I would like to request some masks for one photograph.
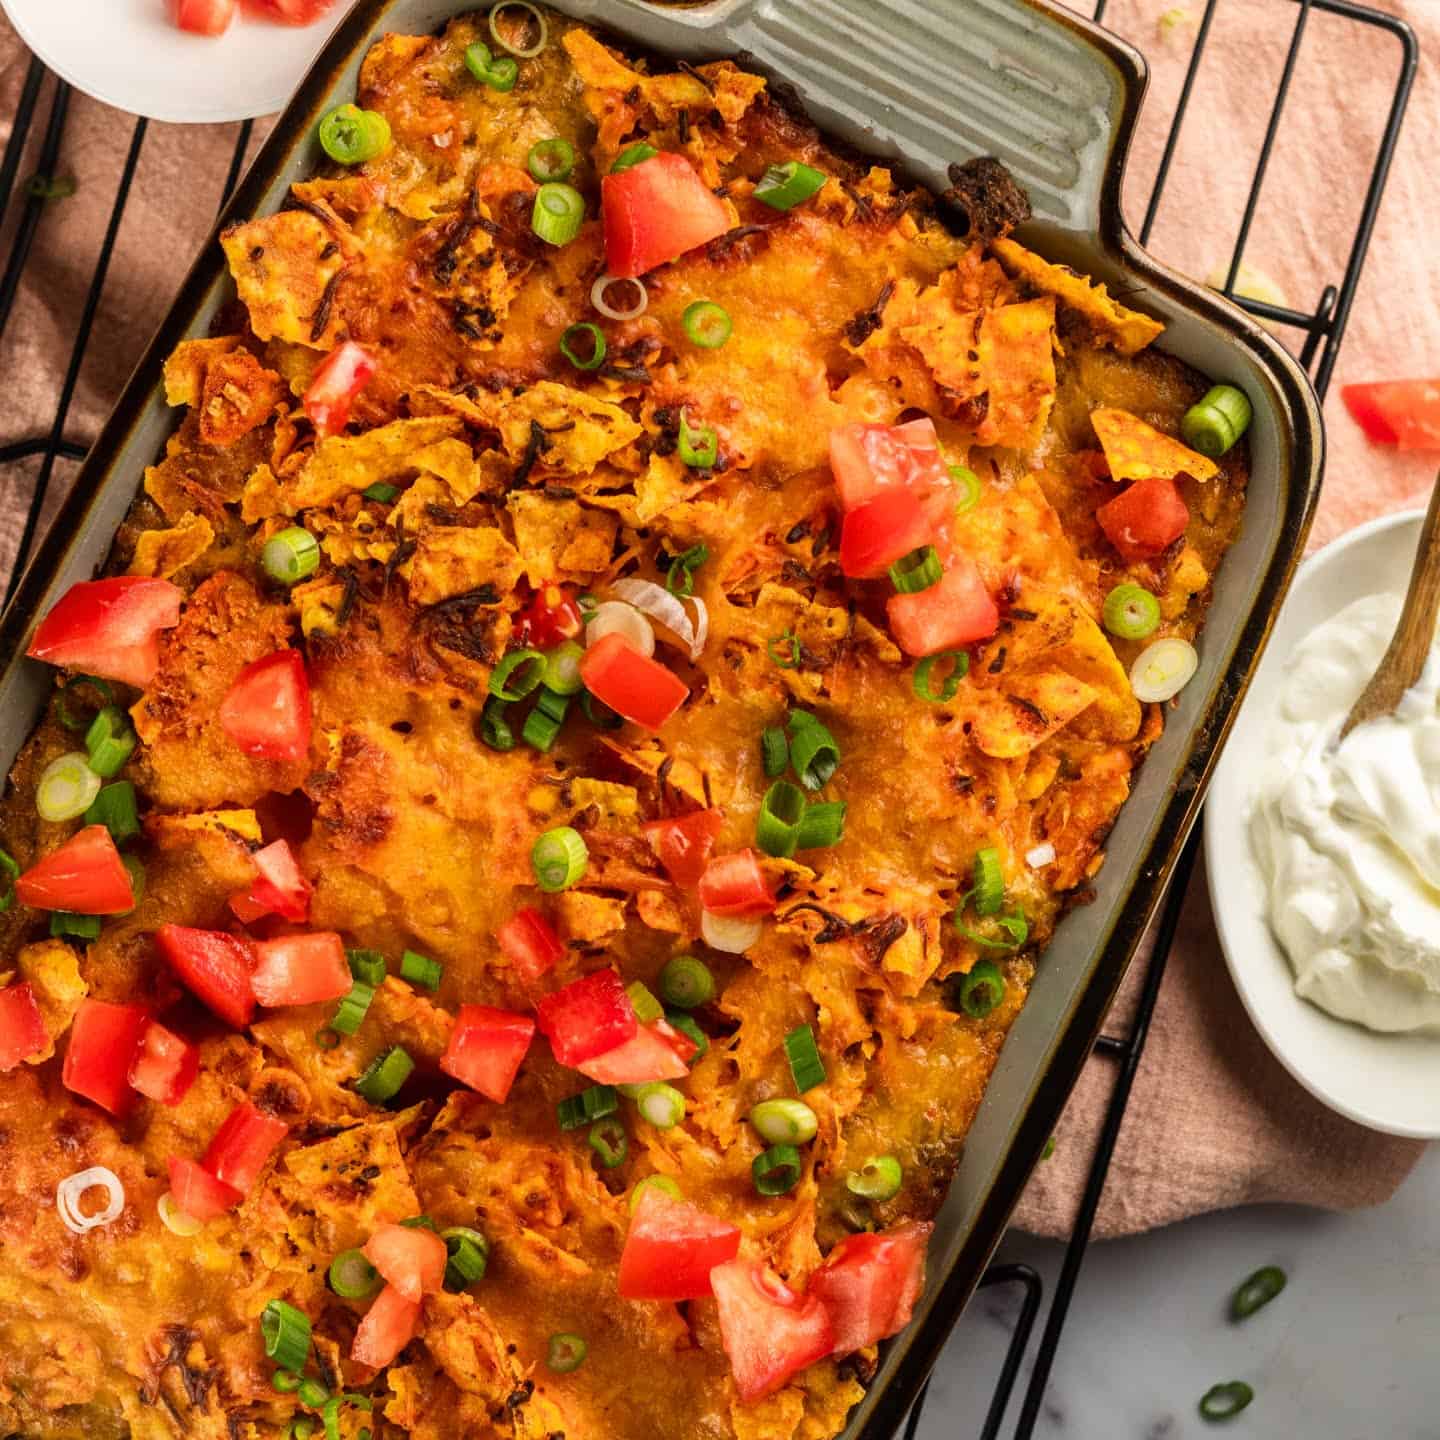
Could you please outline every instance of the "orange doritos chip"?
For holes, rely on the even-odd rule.
[[[1124,410],[1101,408],[1091,412],[1092,424],[1100,440],[1113,479],[1118,482],[1154,478],[1173,478],[1181,473],[1202,481],[1213,478],[1219,471],[1217,464]]]

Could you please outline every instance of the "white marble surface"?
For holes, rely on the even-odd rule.
[[[1175,1440],[1179,1437],[1292,1437],[1296,1440],[1440,1440],[1440,1147],[1432,1146],[1389,1204],[1343,1216],[1288,1206],[1258,1207],[1201,1217],[1152,1234],[1090,1247],[1034,1436],[1106,1440]],[[1018,1286],[981,1291],[959,1322],[935,1375],[916,1440],[972,1440],[980,1431],[1019,1302]],[[1290,1278],[1282,1295],[1242,1325],[1228,1322],[1225,1306],[1236,1283],[1265,1263],[1280,1265]],[[1033,1265],[1045,1279],[1045,1300],[1030,1348],[1033,1355],[1063,1253],[1061,1244],[1012,1233],[996,1258]],[[1241,1378],[1255,1387],[1256,1400],[1242,1415],[1225,1424],[1207,1424],[1196,1415],[1197,1401],[1212,1383]],[[1012,1437],[1031,1363],[1028,1355],[1000,1436]]]

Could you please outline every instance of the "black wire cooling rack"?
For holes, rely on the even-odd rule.
[[[1223,292],[1254,315],[1303,334],[1299,354],[1323,400],[1345,333],[1418,62],[1418,42],[1403,21],[1349,0],[1274,0],[1276,23],[1294,26],[1231,255]],[[1394,88],[1340,283],[1324,283],[1314,310],[1308,313],[1234,294],[1309,21],[1317,11],[1391,35],[1399,46]],[[1013,1433],[1015,1440],[1029,1440],[1035,1429],[1147,1035],[1199,844],[1197,827],[1174,872],[1158,922],[1154,952],[1128,1034],[1100,1036],[1095,1052],[1114,1062],[1119,1070],[1073,1230],[1067,1245]],[[147,133],[148,121],[136,118],[91,283],[76,321],[74,342],[48,430],[0,446],[0,467],[42,457],[27,506],[26,519],[4,600],[8,604],[31,551],[58,460],[83,460],[89,445],[65,437],[66,424]],[[34,163],[39,178],[56,174],[72,90],[32,57],[21,91],[9,139],[0,162],[0,227],[8,217],[19,171],[37,122],[43,125]],[[1016,1323],[978,1440],[997,1440],[1044,1304],[1043,1283],[1035,1269],[1018,1263],[992,1265],[980,1285],[1018,1287],[1022,1295]],[[1139,235],[1142,245],[1150,240],[1215,19],[1226,0],[1206,0]],[[27,187],[0,280],[0,345],[3,341],[32,252],[46,198]],[[222,207],[243,172],[254,126],[240,123],[222,192]],[[923,1391],[906,1422],[905,1440],[915,1440],[925,1402]],[[1108,0],[1090,0],[1092,18],[1103,22]],[[38,119],[47,86],[51,102],[44,121]]]

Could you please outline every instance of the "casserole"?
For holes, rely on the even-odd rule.
[[[1252,524],[1222,577],[1199,679],[1187,690],[1114,835],[1097,905],[1066,920],[1026,1013],[1038,1007],[1041,1019],[1014,1030],[944,1212],[936,1252],[938,1276],[924,1302],[926,1322],[890,1352],[884,1364],[895,1382],[874,1387],[854,1423],[885,1426],[913,1392],[948,1316],[978,1274],[1021,1179],[1038,1150],[1159,889],[1158,881],[1183,836],[1232,700],[1268,622],[1267,611],[1297,551],[1315,488],[1314,413],[1305,388],[1260,333],[1245,325],[1244,345],[1225,346],[1219,306],[1181,306],[1182,288],[1154,272],[1155,308],[1175,324],[1173,344],[1200,367],[1239,380],[1257,400]],[[1006,91],[1023,94],[1027,82],[1073,108],[1068,136],[1072,165],[1056,145],[1068,132],[1045,120],[1050,145],[1007,155],[1056,229],[1034,241],[1060,256],[1080,257],[1075,225],[1087,190],[1112,202],[1119,175],[1094,106],[1115,104],[1125,124],[1134,118],[1116,68],[1091,68],[1088,89],[1059,64],[1074,40],[1069,30],[1039,25],[1031,12],[984,6],[975,33],[990,59],[1003,54]],[[99,561],[141,464],[152,458],[169,419],[150,395],[160,357],[185,333],[198,334],[223,293],[214,264],[207,260],[191,275],[174,317],[116,414],[76,498],[42,553],[6,625],[7,640],[16,645],[30,617]],[[423,28],[440,10],[391,4],[362,7],[347,23],[292,109],[293,128],[276,135],[231,209],[235,216],[272,211],[288,175],[309,165],[308,136],[333,78],[336,99],[347,95],[359,49],[376,28]],[[741,43],[801,74],[784,12],[724,5],[668,18],[656,33],[634,32],[644,44],[696,53]],[[1137,273],[1117,230],[1096,232],[1110,250],[1084,262],[1104,279],[1129,280]],[[30,701],[15,742],[42,693],[31,674],[8,676],[6,724]],[[828,117],[818,90],[817,117],[861,137],[841,105]],[[891,41],[924,27],[924,14],[896,24]],[[623,30],[632,7],[618,7],[604,16]],[[1025,44],[1028,69],[1016,70],[1013,59],[1016,44]],[[808,16],[805,31],[823,52],[823,34]],[[1014,108],[991,94],[985,101],[1001,113]],[[1040,1096],[1044,1059],[1054,1083]],[[43,566],[59,571],[47,587]],[[705,31],[708,20],[734,29]]]

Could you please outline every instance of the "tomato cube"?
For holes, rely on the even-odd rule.
[[[170,1106],[179,1104],[198,1075],[199,1049],[153,1019],[144,1028],[129,1069],[128,1080],[131,1087],[151,1100]]]
[[[572,1068],[616,1048],[634,1036],[639,1028],[633,1007],[618,974],[612,969],[602,969],[580,978],[541,1000],[537,1007],[538,1028],[549,1040],[557,1062]]]
[[[394,1285],[387,1285],[374,1300],[358,1326],[351,1350],[351,1359],[357,1363],[380,1369],[388,1366],[414,1337],[418,1330],[421,1311],[420,1302],[407,1299]]]
[[[592,695],[618,714],[652,731],[658,730],[683,704],[689,695],[688,687],[666,667],[637,650],[623,635],[611,631],[587,649],[580,663],[581,678]]]
[[[85,826],[16,879],[15,895],[24,904],[36,909],[61,910],[90,915],[123,914],[135,907],[131,883],[111,834],[103,824]]]
[[[740,1398],[748,1403],[776,1391],[803,1368],[832,1352],[833,1334],[828,1312],[818,1297],[796,1293],[760,1261],[733,1259],[710,1270],[710,1283],[718,1304],[721,1336]]]
[[[842,525],[840,548],[840,568],[847,577],[869,579],[882,577],[891,565],[914,550],[932,542],[936,533],[935,525],[918,494],[909,489],[893,487],[878,491],[875,497],[845,515]]]
[[[184,985],[213,1012],[235,1028],[244,1029],[253,1019],[256,1003],[250,980],[254,959],[249,943],[233,935],[166,923],[155,934],[155,942],[163,957]]]
[[[461,1006],[446,1050],[439,1064],[443,1071],[496,1103],[504,1103],[535,1033],[535,1021],[528,1016],[487,1006],[474,1004]]]
[[[235,1107],[216,1133],[201,1162],[204,1167],[220,1181],[243,1194],[249,1194],[274,1151],[287,1134],[289,1127],[282,1122],[264,1114],[248,1101]]]
[[[384,1279],[408,1300],[419,1301],[423,1295],[441,1290],[447,1259],[447,1245],[439,1235],[425,1227],[386,1223],[379,1226],[363,1248],[363,1253]]]
[[[31,985],[27,980],[0,989],[0,1072],[7,1072],[46,1047],[49,1037]]]
[[[911,1221],[885,1232],[850,1235],[837,1244],[810,1280],[808,1294],[818,1297],[828,1312],[834,1334],[834,1353],[843,1356],[897,1333],[910,1321],[915,1301],[923,1288],[926,1247],[933,1225]]]
[[[849,422],[830,431],[830,464],[843,510],[853,510],[877,497],[885,489],[895,487],[920,491],[949,485],[949,476],[940,453],[934,423],[927,417],[898,426]]]
[[[776,901],[763,876],[756,851],[747,849],[710,859],[699,882],[699,898],[703,909],[720,916],[756,916],[770,913],[775,909]]]
[[[1158,557],[1184,533],[1189,522],[1189,510],[1172,479],[1152,477],[1136,481],[1118,496],[1096,509],[1096,520],[1122,558],[1132,562]]]
[[[131,1063],[150,1017],[145,1007],[133,1004],[116,1004],[88,998],[82,1001],[72,1023],[62,1071],[62,1083],[73,1092],[87,1098],[117,1117],[127,1113],[136,1099],[128,1079]]]
[[[218,1217],[239,1204],[243,1197],[239,1191],[219,1180],[200,1164],[192,1159],[172,1156],[167,1162],[173,1201],[179,1209],[197,1221],[207,1221]]]
[[[144,688],[153,677],[159,663],[158,632],[178,625],[183,592],[170,581],[136,576],[118,576],[73,584],[40,622],[26,654],[51,664]]]
[[[1344,385],[1340,391],[1344,402],[1369,439],[1376,442],[1397,444],[1401,450],[1440,450],[1440,378]]]
[[[273,1007],[304,1005],[341,998],[351,990],[353,982],[342,939],[336,932],[314,932],[283,936],[254,943],[255,965],[250,977],[252,993],[262,1006]]]
[[[168,0],[168,8],[172,21],[179,29],[202,35],[211,36],[222,34],[229,26],[237,8],[237,0]]]
[[[565,953],[564,945],[546,918],[534,907],[523,907],[497,930],[496,937],[501,951],[523,980],[534,981],[552,970]]]
[[[353,400],[367,386],[378,370],[378,361],[365,347],[354,341],[346,341],[331,352],[315,371],[303,398],[303,407],[318,436],[323,438],[338,434],[347,425]],[[284,3],[293,6],[296,0],[272,0],[272,4]],[[308,23],[308,21],[293,21],[289,23]]]
[[[695,1050],[695,1044],[662,1019],[639,1026],[632,1037],[618,1046],[586,1061],[578,1062],[575,1068],[592,1080],[605,1084],[642,1084],[654,1081],[682,1078],[689,1074],[688,1058]]]
[[[693,888],[698,885],[724,822],[723,812],[718,809],[705,809],[680,817],[653,821],[642,826],[642,832],[671,880],[684,888]]]
[[[892,636],[908,655],[919,657],[962,648],[994,634],[999,625],[1000,614],[973,562],[965,554],[953,553],[938,584],[918,592],[892,595],[887,602],[887,615]]]
[[[277,914],[296,923],[307,921],[313,887],[300,870],[288,843],[281,838],[256,852],[252,858],[259,873],[248,891],[230,898],[230,907],[243,922],[248,923],[267,914]]]
[[[618,1277],[618,1292],[625,1299],[676,1301],[707,1296],[711,1293],[710,1274],[714,1267],[736,1258],[741,1237],[739,1228],[651,1185],[643,1190],[632,1217],[621,1258]]]
[[[245,667],[222,699],[218,713],[223,730],[243,753],[254,757],[282,761],[297,761],[308,753],[312,724],[309,686],[303,656],[293,648],[275,652]]]
[[[606,264],[609,273],[618,277],[637,277],[727,232],[731,224],[729,209],[708,188],[685,156],[664,152],[617,174],[605,174],[601,182]]]

